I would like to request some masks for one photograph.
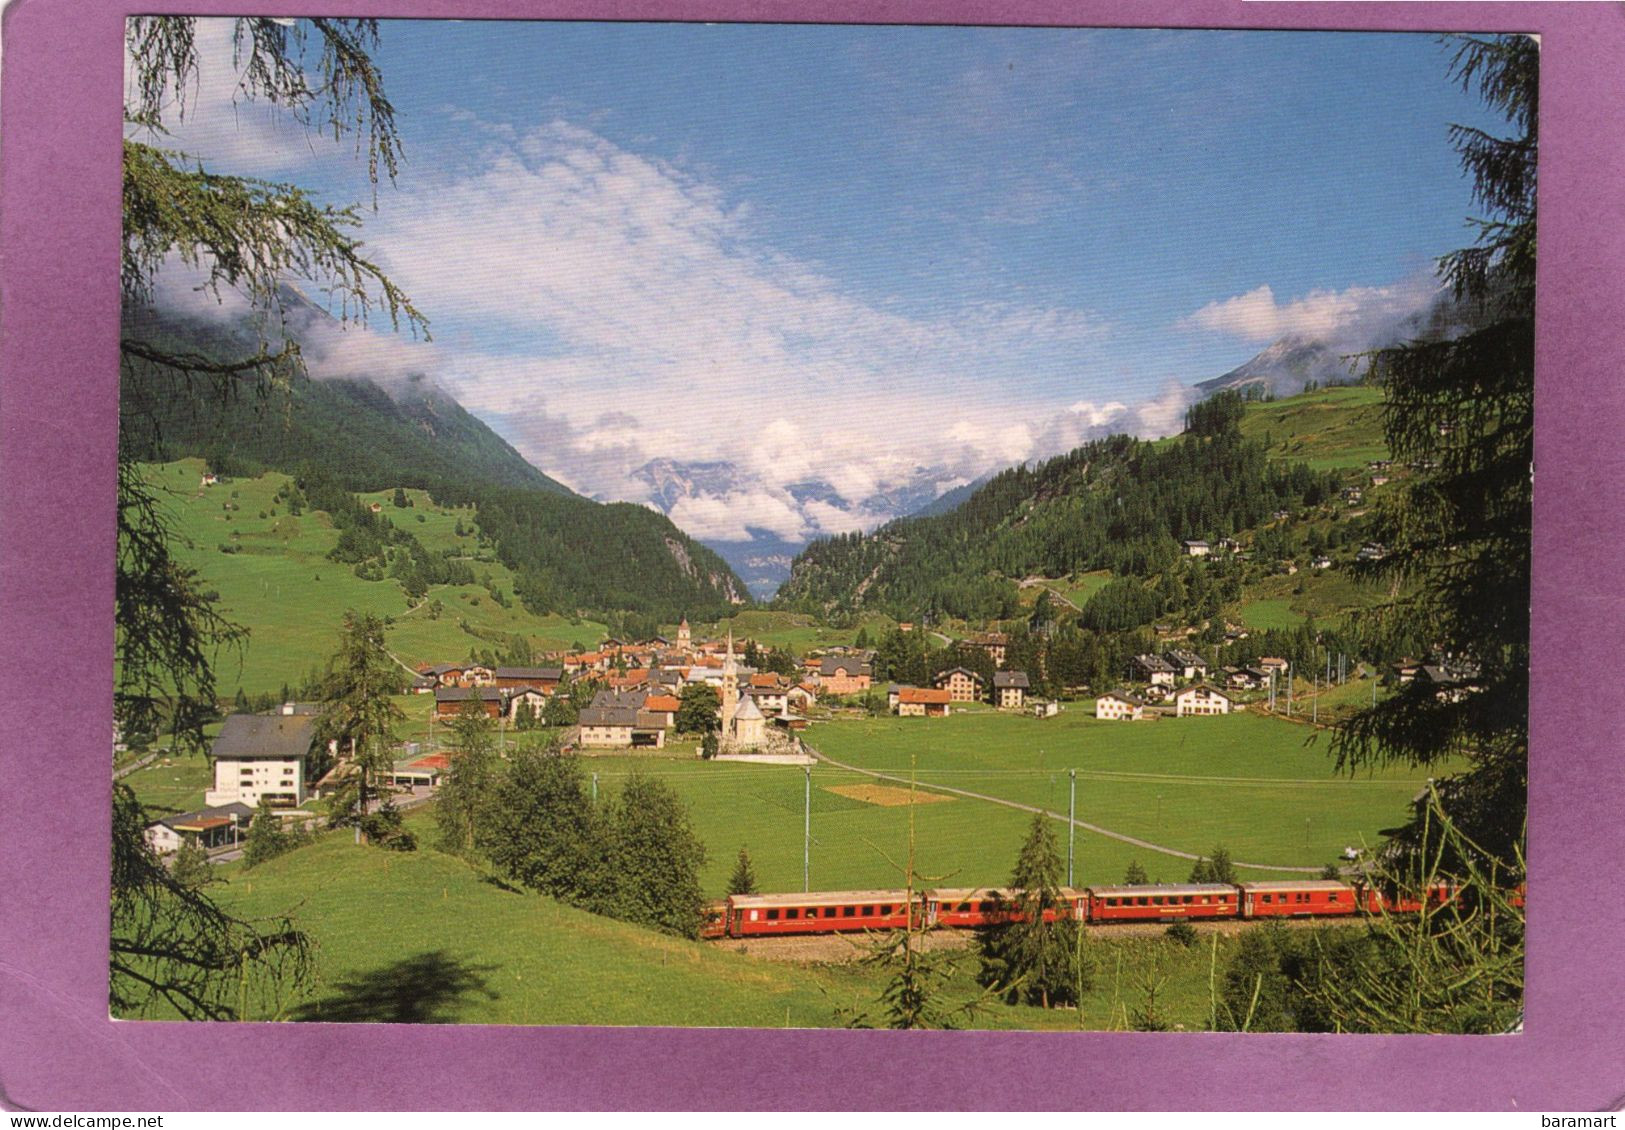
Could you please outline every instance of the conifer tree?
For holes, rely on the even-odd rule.
[[[1012,874],[1009,894],[996,923],[985,930],[979,940],[982,960],[980,982],[1004,995],[1007,1000],[1049,1006],[1075,1002],[1080,985],[1088,981],[1080,966],[1082,958],[1079,934],[1082,926],[1070,916],[1060,890],[1065,869],[1050,820],[1045,813],[1035,813]]]
[[[499,763],[495,748],[494,724],[478,698],[469,698],[451,724],[452,739],[448,770],[437,795],[436,815],[441,847],[454,854],[471,854],[492,808],[498,780]]]
[[[729,880],[727,890],[727,895],[753,895],[757,893],[757,882],[752,863],[747,849],[742,846],[739,851],[735,868]]]

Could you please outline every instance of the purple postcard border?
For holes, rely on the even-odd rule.
[[[1246,4],[1228,0],[1092,3],[1033,0],[797,0],[360,0],[250,3],[202,0],[137,7],[128,0],[17,0],[5,11],[0,186],[0,738],[0,1085],[6,1105],[52,1110],[757,1108],[1380,1109],[1600,1109],[1625,1097],[1625,900],[1618,897],[1625,842],[1625,787],[1616,724],[1603,703],[1619,667],[1621,487],[1624,480],[1625,351],[1625,10],[1614,4]],[[989,23],[1256,28],[1534,31],[1543,36],[1536,502],[1527,1021],[1522,1035],[1492,1038],[857,1032],[116,1023],[107,1019],[107,830],[120,206],[119,148],[123,17],[153,8],[180,13],[435,17]]]

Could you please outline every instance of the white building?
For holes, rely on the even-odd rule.
[[[260,715],[239,714],[228,716],[212,746],[214,765],[214,787],[205,793],[205,803],[210,807],[241,803],[253,807],[264,797],[277,807],[297,807],[306,800],[305,763],[314,737],[316,717],[296,714]]]
[[[1098,697],[1095,705],[1096,719],[1113,720],[1141,720],[1144,716],[1145,705],[1139,698],[1124,692],[1109,692]]]
[[[163,855],[176,851],[189,840],[208,850],[239,843],[245,835],[254,813],[253,809],[241,803],[233,804],[170,816],[148,825],[145,831],[146,840],[158,854]]]
[[[1197,684],[1180,691],[1175,697],[1176,717],[1229,714],[1232,706],[1230,698],[1222,692],[1206,684]]]

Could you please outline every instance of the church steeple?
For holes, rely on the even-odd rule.
[[[725,741],[734,737],[734,716],[739,703],[738,674],[734,653],[733,634],[730,626],[727,642],[727,649],[723,665],[720,708],[721,736]]]

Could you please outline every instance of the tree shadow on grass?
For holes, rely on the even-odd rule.
[[[464,1006],[477,996],[491,1002],[500,996],[487,985],[485,974],[495,966],[467,964],[443,951],[420,954],[337,982],[327,994],[296,1009],[291,1016],[298,1021],[403,1023],[456,1023]]]

